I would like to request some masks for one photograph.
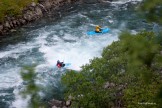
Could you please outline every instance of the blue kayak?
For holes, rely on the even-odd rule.
[[[108,28],[104,28],[104,30],[103,28],[101,32],[90,31],[86,33],[88,34],[86,35],[91,35],[89,36],[95,35],[104,34],[109,32],[111,30]]]
[[[69,67],[71,64],[72,63],[65,63],[65,67]]]

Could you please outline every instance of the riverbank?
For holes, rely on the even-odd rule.
[[[2,22],[0,22],[0,36],[1,38],[4,37],[4,34],[8,34],[7,33],[16,31],[15,28],[20,27],[24,25],[29,23],[30,22],[35,21],[44,16],[52,9],[54,10],[58,10],[61,7],[65,5],[69,5],[77,2],[80,0],[38,0],[38,3],[37,3],[33,1],[31,4],[24,8],[22,12],[24,14],[14,17],[12,17],[6,16],[4,21]]]
[[[19,78],[19,69],[24,65],[30,65],[36,63],[38,64],[37,68],[37,74],[39,79],[37,84],[41,84],[44,88],[41,93],[42,99],[46,104],[53,98],[59,100],[63,100],[64,98],[63,92],[64,94],[63,88],[60,83],[60,77],[65,73],[54,68],[55,64],[58,59],[62,61],[63,60],[72,64],[72,69],[79,69],[83,65],[89,62],[90,59],[101,56],[101,51],[105,46],[118,39],[118,35],[124,28],[128,28],[134,33],[138,32],[138,30],[143,28],[143,26],[148,26],[146,27],[151,28],[151,24],[142,23],[143,19],[139,19],[136,14],[133,10],[133,6],[126,4],[120,4],[112,3],[111,5],[96,3],[98,4],[68,5],[71,8],[60,8],[66,10],[64,14],[61,9],[61,13],[60,16],[55,15],[55,12],[51,11],[42,18],[38,20],[18,28],[16,32],[9,34],[3,43],[1,49],[1,60],[0,64],[1,72],[1,104],[2,108],[14,107],[19,108],[25,108],[24,104],[25,102],[20,98],[18,93],[27,83],[23,83],[21,78]],[[102,36],[92,37],[87,37],[86,32],[90,30],[93,30],[95,25],[99,24],[103,27],[107,27],[111,28],[111,32]],[[55,16],[57,17],[55,21]],[[15,42],[13,45],[13,40]],[[12,89],[13,91],[9,90]]]
[[[85,0],[38,0],[38,3],[34,2],[34,1],[29,5],[25,7],[22,11],[22,15],[19,15],[14,17],[8,16],[6,15],[4,20],[0,22],[0,38],[6,37],[3,35],[11,32],[15,32],[17,27],[20,27],[29,23],[30,22],[35,21],[44,16],[52,9],[52,10],[56,10],[56,12],[60,8],[66,5],[70,5],[76,3],[93,3],[102,2],[107,3],[113,0],[106,0],[106,2],[102,0],[87,0],[89,1]]]

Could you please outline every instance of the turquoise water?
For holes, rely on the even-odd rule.
[[[135,11],[136,4],[137,2],[135,1],[131,3],[127,2],[119,2],[114,2],[111,4],[95,4],[75,5],[67,8],[62,12],[59,13],[57,18],[55,18],[55,14],[52,12],[47,16],[31,24],[29,24],[18,29],[15,33],[8,35],[8,38],[1,40],[0,55],[0,108],[16,107],[17,108],[25,108],[27,104],[27,99],[23,100],[19,94],[24,85],[22,80],[19,74],[20,70],[24,65],[28,65],[37,64],[36,71],[38,74],[39,79],[37,82],[45,88],[41,93],[42,99],[46,102],[53,97],[57,99],[62,99],[63,95],[62,93],[63,89],[60,83],[60,79],[61,75],[65,73],[65,69],[58,70],[55,66],[57,60],[63,61],[66,63],[71,63],[71,65],[67,68],[75,70],[80,70],[82,65],[90,62],[88,61],[94,57],[100,57],[103,48],[110,44],[114,41],[118,40],[119,33],[124,30],[128,29],[130,32],[135,34],[141,30],[147,29],[152,31],[153,25],[148,23],[138,15]],[[96,25],[100,25],[104,28],[107,27],[111,29],[110,33],[99,36],[89,37],[86,35],[87,31],[93,30]]]

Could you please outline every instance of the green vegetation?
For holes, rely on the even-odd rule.
[[[142,11],[144,15],[148,20],[148,21],[153,22],[162,23],[162,0],[143,0],[143,2],[140,8],[141,12]]]
[[[46,107],[41,103],[41,98],[39,94],[40,92],[40,88],[36,83],[37,76],[36,75],[34,68],[34,66],[31,67],[24,67],[21,71],[21,76],[23,80],[26,84],[24,90],[21,91],[21,95],[25,98],[28,96],[30,96],[29,106],[27,107],[32,108],[40,108],[41,105],[41,108],[42,108]]]
[[[162,65],[162,57],[160,54],[161,47],[156,41],[156,36],[151,32],[146,32],[144,31],[136,35],[132,35],[128,33],[123,33],[120,37],[120,41],[114,42],[109,46],[104,49],[101,58],[95,58],[88,64],[82,67],[82,71],[78,73],[73,71],[66,73],[62,78],[63,83],[65,84],[67,89],[66,94],[65,92],[67,98],[70,94],[73,98],[73,102],[72,107],[95,108],[106,108],[122,106],[128,108],[133,108],[137,107],[144,108],[149,108],[157,107],[157,105],[154,105],[155,103],[158,104],[155,99],[156,98],[155,94],[157,94],[160,87],[160,83],[162,83],[162,80],[160,80],[161,75],[159,71]],[[154,103],[151,105],[144,105],[140,103],[148,103]],[[109,87],[105,89],[105,87],[109,81]]]
[[[137,108],[161,108],[162,104],[162,53],[161,55],[162,48],[161,44],[162,42],[161,38],[161,34],[156,35],[152,32],[142,31],[134,36],[128,32],[123,32],[120,36],[118,41],[114,42],[109,46],[103,49],[102,56],[103,57],[91,59],[89,64],[82,66],[82,70],[79,72],[72,71],[68,72],[62,76],[62,82],[65,86],[65,96],[68,100],[69,95],[72,100],[72,108],[110,108],[114,107]],[[28,67],[24,69],[29,72],[23,71],[21,75],[24,81],[28,83],[25,90],[23,94],[27,95],[31,95],[31,103],[29,107],[36,108],[42,104],[38,102],[40,98],[38,94],[40,89],[36,85],[34,80],[36,77],[33,68]],[[148,0],[143,4],[141,9],[145,12],[147,18],[151,21],[157,22],[161,22],[161,7],[162,2],[159,0],[152,1]]]
[[[160,53],[162,49],[161,45],[162,41],[160,32],[157,37],[153,32],[142,31],[134,36],[128,32],[123,32],[120,36],[118,41],[112,43],[111,45],[104,48],[101,58],[95,58],[89,62],[91,63],[84,66],[80,72],[71,71],[62,76],[62,83],[66,86],[65,95],[67,99],[70,95],[72,98],[72,107],[95,108],[108,108],[115,107],[138,108],[161,108],[162,104],[162,81],[161,77],[162,77],[161,71],[162,67],[162,56]],[[148,20],[154,22],[161,23],[162,15],[162,2],[159,0],[144,0],[142,6],[141,4],[141,9]]]
[[[13,0],[15,1],[7,0],[0,0],[0,22],[2,22],[4,20],[5,16],[17,16],[22,14],[22,13],[23,7],[24,9],[27,5],[31,4],[32,1],[37,2],[37,0]]]

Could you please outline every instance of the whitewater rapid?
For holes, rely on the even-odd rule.
[[[128,29],[133,33],[135,33],[144,26],[150,27],[145,23],[141,22],[141,19],[137,16],[132,8],[128,7],[129,4],[125,4],[129,1],[122,1],[114,2],[111,4],[104,4],[84,5],[75,7],[75,10],[61,14],[61,17],[56,20],[53,20],[53,16],[41,19],[41,20],[29,25],[25,26],[18,30],[20,32],[14,33],[15,37],[8,42],[6,46],[1,47],[0,54],[0,103],[0,107],[7,108],[9,107],[24,108],[27,106],[27,101],[30,97],[24,100],[22,98],[18,92],[24,87],[23,82],[20,75],[20,71],[23,66],[36,64],[36,70],[39,79],[38,83],[45,87],[46,89],[42,91],[42,97],[48,100],[52,98],[52,96],[59,98],[61,97],[60,77],[65,71],[58,70],[55,65],[56,65],[57,60],[63,61],[66,63],[71,63],[70,69],[75,70],[81,70],[81,66],[89,63],[89,60],[95,57],[101,57],[102,49],[114,41],[118,40],[119,33],[123,30]],[[94,30],[95,25],[100,25],[104,28],[110,28],[110,32],[106,34],[95,36],[87,36],[87,31]],[[13,44],[11,45],[12,41],[16,41],[17,38],[23,38]],[[136,3],[138,1],[132,0]],[[140,23],[134,23],[139,22]]]

